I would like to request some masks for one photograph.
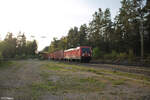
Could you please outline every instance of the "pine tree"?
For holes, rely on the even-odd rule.
[[[89,36],[90,46],[95,47],[100,47],[101,44],[103,44],[102,41],[103,40],[102,35],[103,20],[103,13],[101,9],[99,7],[99,11],[94,13],[93,15],[93,19],[92,20],[89,24],[89,30],[88,28],[89,32]]]
[[[111,17],[110,10],[107,8],[104,13],[103,24],[103,34],[105,46],[105,50],[106,52],[110,52],[111,50],[110,51],[110,46],[111,34],[113,33],[112,28],[112,24]]]
[[[82,25],[80,27],[79,36],[78,34],[79,38],[78,36],[79,40],[79,45],[82,46],[86,46],[87,44],[87,34],[88,36],[87,28],[86,24]]]
[[[16,38],[13,38],[13,34],[9,32],[8,32],[4,40],[5,44],[5,47],[3,52],[3,56],[6,58],[11,58],[15,57],[16,53],[16,47],[17,43],[16,42]]]
[[[38,47],[37,44],[36,40],[33,40],[32,47],[32,55],[35,55]]]
[[[78,46],[79,46],[79,36],[78,32],[79,34],[78,29],[79,28],[75,27],[73,28],[72,28],[69,30],[67,38],[68,42],[68,46],[66,47],[70,48],[74,48]]]

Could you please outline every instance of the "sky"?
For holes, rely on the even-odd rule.
[[[66,36],[69,29],[75,26],[80,27],[81,24],[88,24],[92,17],[95,11],[98,11],[98,8],[102,8],[103,12],[106,8],[110,8],[111,14],[113,19],[118,12],[120,7],[121,7],[120,0],[0,0],[0,38],[2,41],[7,33],[7,32],[11,32],[16,36],[20,31],[26,35],[28,40],[31,40],[36,39],[38,44],[38,50],[42,50],[45,46],[51,45],[50,44],[54,37],[61,38],[62,36]]]

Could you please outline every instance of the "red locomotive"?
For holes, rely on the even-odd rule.
[[[50,59],[59,60],[63,60],[74,61],[89,62],[91,60],[92,52],[91,47],[85,46],[80,46],[80,47],[68,49],[69,50],[63,50],[65,51],[62,50],[51,53],[50,54]]]

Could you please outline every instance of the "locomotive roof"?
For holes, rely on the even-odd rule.
[[[80,46],[76,48],[73,48],[69,49],[63,51],[65,52],[75,50],[82,48],[90,48],[87,46]]]
[[[76,47],[78,48],[73,48],[65,50],[64,52],[75,50],[79,49],[81,47]]]

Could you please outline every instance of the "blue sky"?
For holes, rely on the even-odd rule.
[[[112,20],[113,19],[119,10],[120,6],[121,8],[120,0],[0,0],[0,35],[2,39],[4,38],[7,32],[11,32],[15,34],[16,36],[19,31],[27,33],[25,34],[29,40],[32,40],[31,36],[35,36],[35,38],[38,42],[39,47],[38,49],[40,50],[49,45],[53,38],[53,37],[57,37],[59,38],[63,36],[66,36],[68,31],[70,28],[75,26],[79,27],[80,25],[86,23],[87,25],[92,18],[93,13],[99,9],[97,8],[102,8],[102,10],[107,9],[105,8],[110,8],[112,16]],[[40,38],[44,36],[46,36],[46,38]]]

